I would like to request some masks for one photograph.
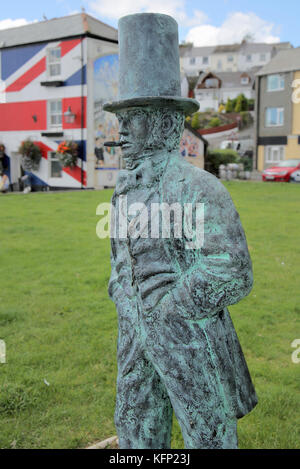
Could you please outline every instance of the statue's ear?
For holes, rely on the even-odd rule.
[[[174,131],[175,130],[177,121],[176,121],[174,113],[169,112],[167,113],[166,113],[162,116],[161,129],[164,137],[166,138],[171,135]]]

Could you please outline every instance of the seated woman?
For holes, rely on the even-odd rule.
[[[9,184],[10,184],[8,176],[2,171],[0,173],[0,192],[5,193],[7,192],[9,188]]]

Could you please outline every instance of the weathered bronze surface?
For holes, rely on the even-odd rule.
[[[185,162],[178,150],[184,124],[185,113],[197,110],[196,101],[180,98],[177,24],[171,17],[157,14],[140,14],[123,17],[119,23],[120,61],[120,98],[118,102],[107,104],[106,109],[117,114],[119,121],[120,142],[126,166],[120,173],[112,201],[114,209],[116,232],[112,242],[109,293],[116,305],[119,321],[117,397],[115,419],[120,448],[170,448],[173,409],[182,430],[186,448],[237,448],[236,422],[256,405],[257,400],[248,369],[227,306],[238,302],[249,293],[252,287],[252,268],[245,237],[238,214],[226,189],[214,176]],[[203,244],[199,247],[191,245],[184,229],[181,236],[175,236],[177,219],[170,217],[171,229],[169,235],[164,237],[160,228],[154,237],[151,230],[159,225],[160,217],[153,218],[149,224],[142,225],[141,211],[150,213],[155,204],[162,204],[166,207],[183,207],[187,204],[204,204]],[[117,221],[123,213],[125,199],[127,207],[141,208],[135,212],[125,211],[125,218],[128,225],[128,236],[121,235]],[[192,218],[182,216],[183,224],[192,223]]]

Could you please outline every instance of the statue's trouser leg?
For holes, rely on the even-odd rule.
[[[115,423],[119,439],[119,447],[123,449],[170,449],[171,439],[172,415],[173,411],[165,388],[153,366],[143,355],[142,350],[139,356],[132,365],[132,368],[124,377],[119,369],[117,383],[117,398],[115,416]]]
[[[190,449],[237,449],[238,445],[237,438],[237,419],[228,410],[226,404],[223,400],[223,396],[214,392],[214,386],[208,387],[207,376],[198,376],[205,372],[200,365],[198,370],[188,368],[192,358],[191,356],[189,360],[170,360],[161,377],[166,388],[173,408],[181,429],[185,444],[185,448]],[[179,372],[176,379],[173,379],[172,373],[176,368]],[[162,370],[164,364],[160,361],[158,369]],[[183,369],[179,367],[183,365]]]
[[[226,378],[215,359],[215,355],[210,346],[210,342],[205,329],[200,327],[198,323],[181,318],[174,314],[163,318],[163,313],[156,315],[156,320],[147,321],[143,323],[143,332],[146,355],[153,364],[166,388],[177,419],[180,425],[186,448],[197,449],[223,448],[233,449],[237,448],[236,418],[225,387]]]

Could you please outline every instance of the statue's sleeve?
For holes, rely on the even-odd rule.
[[[226,307],[236,303],[249,294],[253,285],[252,265],[243,228],[238,214],[227,190],[216,178],[209,176],[205,189],[205,198],[201,197],[198,201],[204,202],[204,242],[202,248],[196,250],[191,256],[192,262],[172,292],[173,299],[183,305],[198,317],[210,317]],[[194,194],[198,192],[194,189]]]

